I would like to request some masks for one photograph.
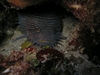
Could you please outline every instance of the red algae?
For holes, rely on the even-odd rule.
[[[70,46],[75,46],[75,48],[77,48],[81,45],[80,44],[77,39],[73,38],[68,44]]]
[[[43,63],[47,61],[47,60],[54,59],[60,59],[64,58],[64,57],[63,53],[59,52],[59,51],[52,48],[48,48],[43,50],[42,50],[37,53],[36,55],[37,59],[41,61]]]
[[[25,52],[27,53],[28,52],[32,52],[30,53],[36,52],[36,49],[32,46],[29,47],[24,49]]]

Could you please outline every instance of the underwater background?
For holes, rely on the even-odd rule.
[[[100,75],[100,52],[99,48],[100,42],[100,25],[99,27],[100,21],[100,8],[99,10],[100,5],[100,1],[98,0],[57,0],[59,1],[53,0],[1,0],[0,3],[0,75]]]

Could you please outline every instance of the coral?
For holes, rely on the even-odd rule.
[[[86,7],[87,2],[85,1],[80,0],[80,3],[79,0],[63,0],[64,3],[66,7],[65,8],[69,7],[67,8],[79,19],[83,21],[85,18],[86,20],[86,18],[88,14],[88,9]]]
[[[100,6],[99,5],[99,1],[97,0],[63,0],[64,7],[75,15],[75,17],[76,17],[80,20],[84,22],[84,21],[90,23],[88,22],[93,22],[93,20],[98,20],[95,22],[99,21],[99,16],[100,12],[99,8]],[[98,16],[97,17],[97,15],[98,15]],[[96,17],[95,18],[95,16],[96,16]]]
[[[40,75],[47,74],[45,75],[52,74],[52,75],[55,74],[61,75],[62,73],[67,74],[66,73],[70,75],[73,75],[74,71],[72,66],[67,64],[69,63],[68,60],[64,59],[64,55],[60,52],[57,50],[49,48],[42,50],[38,52],[37,57],[38,59],[35,58],[35,59],[32,59],[32,61],[28,60],[26,61],[24,57],[22,60],[22,58],[25,54],[23,56],[23,52],[21,51],[14,51],[9,55],[11,56],[8,56],[6,60],[5,65],[1,65],[3,63],[1,62],[0,62],[0,66],[1,70],[0,68],[1,73],[0,74],[5,75]],[[37,60],[41,60],[40,59],[42,56],[43,55],[45,55],[48,54],[48,59],[50,59],[44,62],[46,63],[41,63]],[[6,59],[1,55],[1,57],[4,61]],[[30,58],[28,59],[33,58],[35,57],[28,57]],[[62,66],[64,66],[64,69],[62,69]],[[59,73],[60,71],[61,73]],[[61,68],[58,68],[59,67]]]
[[[73,12],[74,16],[80,20],[79,26],[79,30],[77,31],[79,35],[78,38],[75,39],[81,42],[80,43],[82,48],[80,49],[81,51],[79,52],[88,54],[89,57],[89,61],[90,60],[96,63],[100,64],[100,59],[96,60],[98,59],[95,60],[95,54],[96,56],[96,58],[99,58],[99,52],[94,49],[100,42],[99,40],[100,38],[100,31],[99,33],[100,29],[100,25],[99,27],[100,21],[100,8],[99,10],[100,6],[100,1],[98,0],[62,0],[63,2],[63,6],[67,9],[65,10],[69,10],[72,14]],[[96,54],[94,53],[98,53]],[[94,60],[96,61],[93,61]]]
[[[3,60],[1,61],[0,62],[0,75],[2,74],[3,75],[28,75],[26,74],[31,75],[31,73],[34,74],[31,68],[32,68],[31,63],[30,65],[28,61],[24,61],[24,60],[23,56],[24,58],[23,52],[19,51],[14,51],[12,52],[11,52],[10,56],[7,56],[6,58],[2,55],[0,55],[0,60]]]

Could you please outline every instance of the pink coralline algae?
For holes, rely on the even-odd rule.
[[[8,56],[8,61],[17,61],[24,58],[22,57],[24,56],[23,52],[19,51],[14,51],[12,52],[11,53],[9,57]]]
[[[36,49],[32,46],[29,47],[24,49],[25,52],[28,53],[26,52],[31,52],[32,53],[36,51]]]
[[[17,62],[15,65],[11,66],[10,67],[10,73],[7,74],[9,75],[27,75],[29,68],[30,70],[31,65],[24,61],[20,61],[22,62]]]

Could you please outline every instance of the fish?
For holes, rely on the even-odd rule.
[[[24,34],[23,36],[17,38],[17,40],[21,38],[27,37],[28,41],[29,40],[35,45],[43,47],[44,46],[53,46],[57,44],[60,40],[64,38],[61,34],[62,34],[63,25],[61,19],[54,13],[40,13],[42,14],[34,13],[26,13],[28,12],[24,13],[26,12],[22,13],[24,12],[19,12],[18,15],[19,24],[21,29]]]

